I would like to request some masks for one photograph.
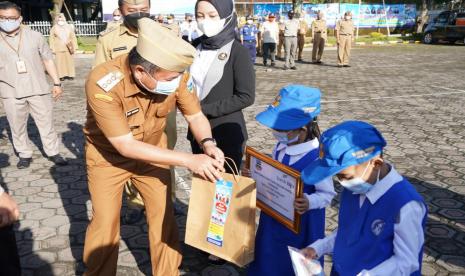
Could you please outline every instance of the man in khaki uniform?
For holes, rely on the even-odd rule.
[[[17,5],[11,2],[5,1],[0,3],[0,94],[7,119],[10,125],[14,147],[19,156],[18,168],[23,169],[29,167],[32,160],[33,151],[27,132],[27,121],[30,113],[33,117],[39,131],[44,151],[51,161],[58,165],[66,165],[67,161],[59,154],[60,141],[53,125],[53,100],[58,100],[63,92],[54,61],[52,51],[43,36],[39,33],[25,26],[21,26],[22,21],[21,10]],[[51,90],[44,71],[46,71],[53,81],[53,86]]]
[[[282,58],[282,51],[284,44],[284,40],[285,22],[282,16],[281,17],[278,24],[279,28],[279,38],[277,48],[277,58],[280,59]]]
[[[175,23],[175,18],[174,14],[171,14],[167,16],[167,22],[166,26],[173,31],[176,35],[181,37],[180,27],[178,23],[176,21]]]
[[[305,43],[305,37],[308,30],[308,26],[307,23],[302,16],[301,14],[299,17],[299,22],[298,41],[298,61],[303,61],[303,60],[302,56]]]
[[[349,63],[351,47],[353,42],[355,41],[354,32],[355,30],[351,12],[346,12],[343,19],[338,21],[335,28],[336,34],[337,43],[338,65],[340,67],[350,67]]]
[[[107,22],[106,30],[115,28],[119,27],[120,24],[123,23],[121,13],[119,9],[120,8],[118,8],[114,10],[112,16],[113,17],[111,21]]]
[[[87,230],[84,249],[84,262],[87,268],[85,275],[112,276],[116,274],[120,235],[120,218],[121,200],[124,184],[130,179],[142,195],[146,207],[152,270],[153,276],[179,275],[178,268],[181,262],[181,256],[178,239],[178,231],[170,197],[170,179],[169,166],[185,166],[196,174],[213,181],[221,178],[224,162],[224,155],[216,146],[208,120],[202,112],[194,88],[192,78],[186,71],[193,61],[196,49],[164,27],[148,18],[139,19],[139,36],[136,47],[127,55],[123,55],[97,67],[91,72],[86,83],[86,92],[88,107],[87,121],[84,130],[86,138],[86,157],[88,181],[92,204],[93,216]],[[167,140],[164,130],[166,123],[166,116],[177,107],[183,113],[196,139],[202,146],[204,153],[196,155],[167,149]]]
[[[312,33],[313,46],[312,53],[312,62],[318,64],[322,64],[321,60],[327,38],[327,28],[326,21],[324,18],[324,13],[320,10],[317,15],[317,19],[312,22],[312,27],[311,25]]]
[[[100,36],[97,42],[95,55],[94,66],[96,66],[100,64],[113,59],[121,55],[126,54],[136,45],[138,33],[137,26],[137,20],[143,17],[150,17],[150,0],[118,0],[119,8],[124,18],[124,22],[118,26],[106,30],[100,33]]]

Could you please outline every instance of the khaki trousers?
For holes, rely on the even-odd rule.
[[[297,39],[296,35],[291,37],[285,37],[284,43],[285,51],[285,68],[290,68],[295,66],[295,57],[297,53]]]
[[[282,58],[282,51],[284,44],[284,35],[280,34],[279,37],[279,39],[277,47],[277,56],[278,58]]]
[[[312,60],[313,62],[317,62],[321,61],[321,58],[323,54],[326,40],[326,38],[322,37],[321,33],[314,33],[313,42],[312,56]]]
[[[144,201],[147,215],[149,243],[152,267],[152,274],[156,276],[179,275],[179,268],[182,258],[179,246],[178,230],[173,212],[173,206],[170,197],[170,173],[168,168],[160,167],[124,158],[118,154],[101,152],[92,145],[86,144],[86,156],[88,180],[88,185],[92,203],[92,218],[87,230],[84,248],[84,260],[87,270],[84,275],[101,276],[112,276],[116,275],[120,236],[120,213],[122,205],[122,196],[124,184],[130,179],[140,193]]]
[[[168,149],[174,149],[177,141],[177,132],[176,115],[177,111],[175,110],[168,114],[165,132],[167,134],[168,144]],[[127,202],[130,208],[143,208],[143,202],[142,198],[133,184],[129,181],[126,185],[125,193],[127,197]],[[174,202],[176,199],[176,189],[175,191],[176,183],[175,168],[170,166],[171,184],[171,198]]]
[[[305,35],[303,34],[298,34],[298,60],[302,60],[302,55],[305,43]]]
[[[53,104],[51,94],[46,94],[44,95],[32,96],[18,99],[14,98],[2,98],[3,106],[11,129],[13,145],[21,158],[31,158],[33,153],[31,142],[28,137],[27,128],[27,122],[30,113],[32,116],[38,129],[44,150],[47,156],[53,156],[59,153],[59,141],[58,136],[53,126]]]
[[[337,51],[338,57],[338,65],[348,65],[349,63],[351,50],[352,42],[352,36],[350,35],[340,35],[339,38],[339,43]]]

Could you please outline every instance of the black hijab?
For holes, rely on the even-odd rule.
[[[237,38],[236,31],[237,21],[237,17],[235,13],[232,16],[232,18],[228,18],[234,11],[234,4],[233,0],[198,0],[195,7],[196,15],[197,13],[198,3],[202,1],[206,1],[213,5],[217,11],[221,19],[226,19],[224,28],[221,32],[216,35],[212,37],[208,37],[204,35],[200,37],[200,43],[203,49],[208,50],[215,50],[219,49],[233,40]]]

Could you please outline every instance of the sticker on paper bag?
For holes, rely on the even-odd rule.
[[[208,230],[207,238],[207,242],[211,243],[220,247],[224,246],[223,245],[224,231],[227,218],[231,201],[232,195],[232,183],[224,180],[219,180],[216,182],[215,197],[213,203],[209,225]]]

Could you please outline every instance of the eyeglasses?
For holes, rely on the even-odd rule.
[[[0,22],[13,22],[17,21],[20,17],[0,17]]]

